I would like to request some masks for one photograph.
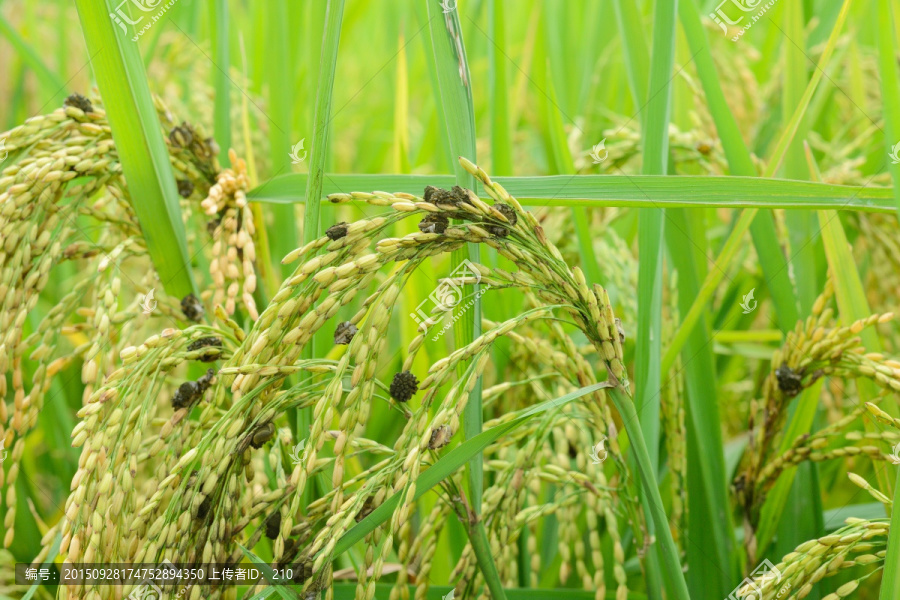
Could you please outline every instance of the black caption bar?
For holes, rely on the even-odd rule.
[[[147,586],[148,591],[176,586],[205,585],[213,586],[252,585],[259,583],[292,584],[302,582],[303,565],[288,565],[271,569],[270,577],[265,577],[271,567],[247,562],[235,564],[223,563],[174,563],[167,561],[161,563],[72,563],[33,565],[26,563],[16,563],[15,580],[17,585],[77,586],[90,585]]]

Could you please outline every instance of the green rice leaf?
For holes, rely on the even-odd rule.
[[[290,152],[298,141],[292,138],[292,110],[294,102],[289,72],[290,42],[288,31],[287,0],[273,0],[265,3],[267,35],[259,42],[263,45],[266,58],[264,62],[269,102],[269,153],[271,168],[273,176],[290,172],[291,164]],[[337,30],[332,30],[333,24],[329,22],[323,33],[323,44],[328,44],[330,39],[335,38],[333,52],[323,49],[323,56],[316,95],[316,126],[310,148],[309,170],[314,175],[307,184],[307,192],[314,191],[313,197],[318,197],[315,193],[319,169],[324,169],[324,159],[327,148],[327,128],[319,126],[329,121],[337,43],[340,33],[340,15],[338,15]],[[280,259],[298,246],[296,215],[293,207],[272,206],[271,211],[273,219],[269,234],[269,241],[272,258],[284,278],[292,272],[288,266],[279,264]],[[318,238],[318,202],[308,202],[303,223],[305,240]],[[331,10],[335,2],[328,2],[328,6]]]
[[[166,291],[172,296],[179,299],[197,291],[193,279],[174,175],[138,48],[108,15],[112,12],[111,0],[77,0],[76,4],[93,69],[105,106],[123,171],[129,187],[131,204],[140,223],[150,256]]]
[[[215,25],[212,29],[214,39],[216,63],[220,68],[214,69],[214,85],[215,89],[214,112],[214,136],[220,150],[219,155],[219,160],[222,165],[230,166],[230,160],[227,154],[232,145],[231,138],[231,105],[230,98],[231,84],[227,71],[230,65],[229,34],[229,9],[227,0],[216,0],[211,6]]]
[[[439,0],[428,0],[428,23],[434,54],[434,66],[439,84],[440,100],[446,123],[451,155],[464,156],[470,160],[475,160],[475,128],[470,75],[467,64],[459,16],[456,10],[445,12]],[[483,417],[479,383],[473,391],[466,408],[464,417],[466,438],[472,438],[480,432]],[[454,330],[457,345],[461,347],[469,343],[481,332],[481,302],[475,301],[472,319],[460,319]],[[474,510],[480,512],[480,500],[483,487],[482,474],[482,460],[479,454],[472,462],[469,468],[470,491]],[[445,184],[449,189],[453,184],[475,190],[475,179],[458,162],[454,161],[454,182]],[[477,244],[469,244],[467,248],[456,251],[453,256],[454,267],[466,260],[480,263],[480,250]],[[414,193],[422,194],[423,186]]]
[[[628,434],[635,448],[634,459],[641,461],[639,446],[647,445],[647,464],[638,466],[645,485],[644,495],[641,499],[645,511],[653,515],[648,527],[651,537],[667,537],[671,547],[664,543],[656,547],[651,556],[659,556],[660,562],[649,560],[646,567],[651,588],[660,568],[667,598],[689,598],[687,586],[662,507],[656,483],[659,466],[661,377],[659,367],[661,355],[663,261],[665,208],[643,208],[638,215],[638,316],[635,358],[635,402],[640,420],[641,433]],[[669,131],[675,46],[677,0],[658,0],[655,4],[653,38],[651,51],[649,95],[643,120],[643,174],[648,175],[665,175],[668,171]],[[650,496],[648,488],[652,488],[657,497]]]
[[[344,4],[343,0],[329,0],[327,4],[326,24],[322,47],[322,57],[316,101],[314,134],[310,148],[309,177],[304,176],[306,205],[304,219],[303,241],[307,243],[319,237],[320,225],[319,206],[323,193],[323,181],[325,177],[325,165],[327,153],[334,85],[334,81]],[[278,88],[285,89],[282,81]]]
[[[684,317],[678,333],[690,332],[680,345],[685,386],[685,418],[687,445],[688,521],[685,548],[687,562],[694,567],[686,575],[692,598],[714,600],[726,597],[740,579],[727,482],[717,386],[717,376],[708,319],[698,314],[691,326]],[[697,306],[706,306],[707,302],[700,303],[694,300],[706,291],[706,279],[703,289],[699,289],[706,263],[706,255],[702,246],[706,223],[700,210],[674,209],[668,214],[672,225],[666,229],[669,254],[677,273],[679,311],[693,310]],[[666,360],[675,361],[669,355],[676,345],[673,341],[667,350],[661,375],[668,380],[671,369],[666,367]],[[752,218],[752,209],[742,213],[742,218]]]
[[[472,161],[476,161],[475,124],[472,91],[472,77],[469,69],[458,10],[446,10],[441,0],[427,0],[428,25],[434,57],[433,67],[439,84],[440,100],[452,156],[463,156]],[[484,579],[493,596],[499,600],[506,598],[497,568],[489,550],[484,524],[480,521],[470,529],[470,541]],[[480,377],[471,391],[463,415],[465,440],[472,440],[481,433],[483,421],[482,382]],[[481,333],[482,306],[480,295],[476,295],[470,318],[460,319],[454,327],[454,336],[458,348],[470,343]],[[466,466],[470,497],[469,501],[475,514],[481,514],[483,486],[483,455],[479,451]],[[453,252],[453,268],[468,260],[481,263],[479,244],[470,244]],[[456,185],[475,190],[475,179],[456,161],[454,165]],[[477,292],[477,286],[467,286],[469,292]],[[464,367],[460,365],[460,375]]]
[[[556,167],[557,173],[574,175],[576,171],[574,161],[569,148],[561,112],[559,107],[549,61],[546,61],[543,80],[540,84],[546,85],[547,93],[543,99],[547,124],[547,139],[552,155],[552,162]],[[572,217],[578,242],[579,254],[582,268],[589,283],[604,283],[598,262],[593,250],[593,241],[590,228],[591,216],[586,207],[577,206],[572,208]],[[558,31],[545,32],[544,38],[559,35]],[[561,56],[556,59],[557,64],[564,62]]]
[[[623,0],[613,0],[612,3],[622,40],[628,80],[635,106],[642,107],[648,96],[648,80],[645,74],[650,71],[650,57],[644,33],[645,27],[641,21],[640,6],[636,3]],[[644,120],[644,114],[640,113],[641,119]]]
[[[512,173],[512,143],[510,129],[508,91],[507,57],[504,52],[506,45],[506,33],[505,0],[487,0],[488,26],[492,36],[487,48],[490,62],[490,100],[491,122],[491,171],[499,175],[507,175]]]
[[[303,226],[303,241],[307,243],[318,238],[320,230],[320,206],[328,144],[328,138],[334,87],[335,73],[344,7],[344,0],[328,0],[326,9],[321,58],[315,109],[315,126],[310,151],[309,176],[306,181],[305,191],[306,202]],[[306,408],[296,411],[295,420],[298,432],[307,432],[312,422],[312,408]],[[285,244],[284,236],[289,236],[288,243],[295,243],[292,209],[290,215],[277,215],[291,218],[287,224],[282,224],[275,232],[275,236],[283,236],[277,244]],[[304,347],[302,355],[304,359],[310,359],[316,356],[316,344],[314,338]],[[282,94],[287,87],[281,82],[274,83],[270,80],[270,85],[277,85]],[[286,23],[286,16],[283,12],[281,16],[285,21],[274,26],[281,30]],[[283,274],[290,270],[289,265],[283,265]],[[284,230],[289,226],[291,233]],[[284,40],[286,49],[286,33]],[[286,98],[282,98],[286,102],[290,101]]]
[[[621,417],[628,435],[643,490],[649,517],[656,529],[657,542],[662,560],[661,565],[664,573],[668,573],[666,580],[672,583],[673,598],[688,600],[690,596],[685,583],[678,549],[675,544],[663,506],[658,485],[647,448],[644,442],[633,400],[618,388],[611,388],[609,395]]]
[[[737,123],[723,92],[704,27],[701,23],[695,0],[682,0],[679,4],[680,19],[694,58],[694,63],[732,175],[754,177],[757,173],[750,151],[744,141]],[[767,282],[767,287],[773,302],[778,322],[784,331],[792,328],[798,317],[797,301],[784,254],[779,243],[772,214],[760,211],[748,222],[742,214],[726,242],[726,247],[736,246],[749,227],[756,252]],[[718,278],[724,272],[717,259],[717,268],[710,269],[701,291],[706,290],[711,278]],[[688,315],[703,309],[708,301],[708,297],[698,298]],[[682,329],[691,325],[683,322]]]
[[[790,209],[837,209],[854,211],[892,213],[896,212],[891,189],[748,177],[625,175],[580,175],[576,176],[512,177],[493,178],[524,205],[559,207],[583,206],[594,207],[654,207],[677,208],[682,207]],[[322,194],[379,189],[421,195],[425,185],[448,187],[454,185],[455,177],[446,175],[386,175],[328,174],[322,186]],[[273,203],[303,203],[307,174],[293,174],[279,177],[250,191],[248,197],[255,201]]]

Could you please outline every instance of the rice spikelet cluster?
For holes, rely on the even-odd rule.
[[[81,361],[81,376],[87,401],[112,365],[119,345],[135,333],[135,321],[141,314],[138,297],[158,285],[134,211],[105,112],[99,103],[75,94],[54,112],[36,117],[0,136],[10,156],[0,176],[0,322],[0,398],[5,397],[11,382],[14,402],[10,411],[0,402],[0,437],[5,448],[12,448],[10,460],[4,462],[6,492],[5,545],[9,547],[14,537],[16,482],[26,434],[34,427],[54,377],[76,359]],[[54,269],[70,262],[88,274],[52,300],[53,306],[26,337],[25,323],[50,282]],[[198,155],[195,147],[179,148],[170,143],[173,170],[177,178],[203,190],[207,173],[218,169],[211,155]],[[36,361],[30,383],[25,381],[23,361]],[[171,302],[159,297],[160,314],[172,316]],[[156,103],[164,128],[169,118],[166,108]],[[136,295],[123,300],[123,284]],[[88,230],[78,220],[86,220],[92,224]]]
[[[432,203],[412,194],[358,193],[330,197],[337,204],[353,198],[393,209],[385,215],[351,223],[287,255],[285,263],[300,263],[246,334],[218,305],[216,327],[196,325],[182,330],[168,329],[120,352],[121,365],[91,395],[72,438],[83,454],[62,525],[63,549],[68,561],[159,562],[174,555],[184,562],[236,562],[243,557],[238,542],[251,548],[264,534],[272,540],[276,565],[302,565],[298,582],[310,593],[329,585],[333,551],[340,537],[393,494],[400,499],[389,521],[366,536],[367,550],[358,585],[362,597],[370,597],[385,567],[386,549],[395,548],[402,565],[393,594],[404,598],[409,572],[428,573],[427,555],[434,551],[442,513],[463,508],[453,502],[436,506],[433,520],[413,532],[418,480],[457,433],[470,391],[486,369],[494,342],[505,335],[554,356],[574,378],[551,386],[559,394],[596,381],[594,370],[554,318],[566,313],[582,330],[615,384],[628,388],[620,337],[605,289],[588,286],[580,270],[569,268],[532,216],[480,169],[464,161],[496,202],[490,206],[472,193]],[[583,496],[618,541],[616,485],[635,485],[619,452],[606,395],[597,392],[592,399],[537,418],[485,452],[497,482],[484,491],[484,511],[494,516],[487,527],[492,551],[515,558],[518,534],[538,519],[554,513],[573,519],[584,510]],[[515,273],[475,264],[477,272],[455,276],[454,285],[480,284],[525,290],[536,306],[503,323],[486,322],[484,334],[418,373],[414,398],[402,403],[386,397],[387,384],[377,377],[378,357],[385,355],[392,312],[410,273],[429,257],[449,253],[466,243],[485,243],[521,266]],[[219,338],[222,364],[196,399],[172,401],[181,389],[172,379],[186,362],[203,359],[202,339]],[[560,541],[568,547],[561,573],[606,589],[595,570],[603,565],[598,536],[586,548],[569,527]],[[304,345],[328,322],[352,324],[357,330],[337,359],[300,359]],[[457,220],[441,233],[416,232],[400,238],[384,237],[385,230],[404,218],[432,215]],[[372,410],[391,410],[405,425],[395,441],[364,438]],[[578,422],[610,435],[609,450],[619,474],[610,481],[601,468],[586,461],[595,436]],[[283,425],[290,409],[310,407],[313,421],[295,465],[287,460],[298,442]],[[405,353],[403,371],[410,370],[438,318],[425,320]],[[454,570],[461,579],[479,587],[484,585],[469,547]],[[530,503],[539,482],[552,482],[568,492],[546,505]],[[307,505],[301,503],[313,477],[330,478],[331,490]],[[557,351],[522,334],[542,323],[552,331]],[[616,542],[617,595],[627,595],[622,547]],[[102,515],[111,512],[129,525],[127,537],[104,525]],[[348,461],[361,452],[373,456],[373,465],[348,471]],[[458,474],[444,481],[452,499],[463,493]],[[372,290],[352,315],[342,313],[361,290]],[[107,597],[100,587],[69,592],[80,597]],[[194,589],[188,597],[219,596],[223,590]],[[484,426],[496,426],[521,414],[523,406]],[[643,518],[633,505],[627,512],[643,532]],[[509,582],[518,577],[512,560],[502,571]],[[264,456],[275,467],[274,478],[265,475]]]
[[[223,305],[228,315],[234,315],[237,296],[252,319],[256,320],[259,316],[253,295],[257,284],[255,269],[256,252],[254,241],[255,230],[252,212],[247,202],[246,192],[249,187],[246,162],[230,150],[229,155],[233,167],[221,171],[217,176],[215,184],[210,187],[208,195],[201,203],[202,211],[213,218],[209,224],[214,242],[212,251],[213,257],[209,268],[214,283],[213,304]]]
[[[734,482],[738,500],[745,513],[745,527],[749,528],[747,547],[751,557],[755,555],[755,529],[768,491],[785,468],[806,460],[820,461],[862,455],[881,460],[883,453],[877,446],[870,444],[860,446],[850,445],[863,437],[845,431],[851,424],[858,421],[864,412],[862,404],[815,434],[794,440],[786,452],[777,454],[785,426],[788,403],[822,377],[845,380],[869,379],[887,392],[900,392],[900,362],[878,353],[867,352],[858,335],[863,329],[892,321],[893,313],[876,314],[844,326],[838,325],[833,309],[827,305],[834,294],[830,280],[824,292],[815,302],[811,316],[788,334],[782,347],[773,354],[770,371],[763,384],[762,397],[752,402],[749,426],[751,432],[742,470]],[[893,439],[893,434],[873,436],[886,442]],[[835,446],[833,442],[839,438],[852,443]]]

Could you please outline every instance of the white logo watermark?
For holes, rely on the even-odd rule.
[[[4,462],[8,455],[8,450],[4,449],[0,452],[0,463]]]
[[[758,303],[754,298],[754,294],[755,288],[752,288],[747,294],[743,296],[743,300],[740,304],[744,314],[748,314],[755,310],[758,304]]]
[[[723,34],[727,37],[729,26],[742,27],[739,31],[731,37],[731,41],[735,42],[760,19],[778,0],[769,0],[763,4],[763,0],[723,0],[716,7],[714,11],[709,13],[709,17],[723,30]],[[723,5],[731,4],[735,8],[724,9]],[[756,11],[754,15],[750,16],[746,13]],[[749,17],[745,25],[744,17]]]
[[[893,447],[892,454],[887,457],[890,462],[895,465],[900,465],[900,441]]]
[[[151,288],[148,292],[143,298],[140,304],[143,314],[147,315],[151,314],[156,307],[157,307],[157,303],[154,298],[154,293],[155,289]]]
[[[126,600],[162,600],[163,597],[161,588],[150,581],[145,580],[140,586],[131,592]]]
[[[900,142],[899,142],[893,146],[891,153],[888,154],[891,159],[892,164],[900,164]],[[2,140],[0,140],[0,150],[2,150]],[[4,158],[0,155],[0,161]]]
[[[443,8],[443,13],[449,13],[456,9],[457,5],[457,0],[442,0],[441,4],[442,10]]]
[[[608,152],[605,147],[606,137],[597,144],[593,146],[590,155],[592,159],[594,164],[598,164],[606,160],[608,156]]]
[[[763,596],[763,589],[770,580],[776,585],[782,580],[782,573],[769,560],[764,559],[754,570],[749,577],[745,578],[729,595],[726,600],[762,600]],[[791,585],[789,582],[779,590],[775,598],[780,598],[790,589]]]
[[[296,465],[301,462],[301,455],[305,447],[305,440],[301,440],[300,442],[293,447],[290,456],[292,464]]]
[[[605,447],[605,443],[608,438],[604,435],[599,442],[593,446],[589,454],[593,464],[598,465],[604,462],[608,456],[608,451]]]
[[[428,313],[425,309],[426,304],[431,303],[441,312],[447,312],[458,306],[464,297],[464,286],[453,280],[473,276],[475,285],[481,282],[481,273],[470,260],[464,260],[451,274],[449,278],[443,279],[431,294],[416,307],[416,312],[410,314],[417,324],[432,324]],[[479,290],[472,299],[467,302],[431,340],[435,341],[449,329],[452,324],[462,316],[491,286],[487,285]]]
[[[297,144],[292,147],[292,151],[289,154],[293,164],[298,164],[306,159],[307,153],[304,149],[305,138],[302,138]],[[302,150],[302,156],[299,154]]]
[[[140,586],[136,588],[127,596],[126,600],[162,600],[163,596],[162,589],[150,580],[145,579]],[[177,580],[177,576],[180,571],[176,565],[166,558],[162,563],[165,567],[162,573],[163,578],[169,580]],[[185,594],[188,590],[188,586],[184,586],[177,594],[168,597],[174,598],[178,598]]]
[[[130,25],[135,29],[136,33],[130,40],[135,42],[158,21],[178,0],[170,0],[160,7],[163,0],[124,0],[115,8],[114,12],[109,13],[109,14],[114,23],[120,27],[125,34],[129,33],[126,24]],[[132,19],[129,13],[122,9],[124,6],[129,3],[138,10],[144,13],[156,12],[153,16],[141,15],[136,19]],[[150,20],[142,25],[139,31],[136,27],[144,21],[145,16],[149,16]]]

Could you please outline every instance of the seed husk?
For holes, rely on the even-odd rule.
[[[68,107],[71,106],[79,109],[85,113],[89,113],[93,112],[93,106],[89,99],[84,96],[77,93],[73,93],[64,100],[64,106]]]
[[[797,395],[802,389],[802,377],[786,364],[782,364],[776,371],[775,375],[777,379],[779,389],[788,396],[792,397]]]
[[[427,202],[444,207],[457,207],[464,197],[467,201],[468,199],[465,193],[459,194],[454,191],[452,191],[432,186],[426,186],[423,198]],[[456,185],[454,189],[461,189]]]
[[[514,226],[517,224],[518,218],[516,211],[510,206],[506,204],[502,203],[497,203],[493,205],[494,209],[503,214],[509,222],[510,226]]]
[[[214,336],[200,338],[190,343],[187,348],[188,351],[193,351],[208,347],[222,347],[223,345],[222,339]]]
[[[270,421],[255,428],[250,435],[250,446],[256,449],[260,448],[274,437],[276,430],[275,424]]]
[[[179,147],[186,148],[190,147],[193,143],[195,138],[193,126],[186,122],[182,122],[182,124],[173,128],[170,132],[169,137],[172,144]]]
[[[616,317],[614,321],[617,330],[619,335],[620,343],[624,344],[626,339],[626,333],[620,318]]]
[[[349,321],[345,321],[340,323],[337,327],[334,334],[334,343],[337,345],[348,345],[358,331],[357,327]]]
[[[181,300],[181,308],[183,313],[187,319],[193,322],[200,322],[203,318],[205,311],[202,303],[199,298],[192,293],[190,293]]]
[[[355,517],[355,521],[359,522],[366,518],[375,508],[375,500],[374,496],[368,496],[364,503],[362,507]]]
[[[419,230],[424,233],[432,233],[443,234],[449,225],[449,220],[446,216],[439,214],[429,214],[422,219],[418,225]]]
[[[447,425],[442,425],[432,430],[432,431],[429,443],[429,448],[433,450],[439,449],[449,444],[451,438],[453,434],[451,428]]]
[[[195,187],[192,181],[188,179],[177,179],[177,186],[180,197],[187,198],[191,196],[195,188]]]
[[[208,369],[206,374],[196,381],[188,381],[181,384],[174,395],[171,402],[173,409],[178,410],[182,408],[188,408],[192,406],[201,399],[203,395],[210,386],[215,373],[214,369]]]
[[[204,350],[198,358],[202,362],[214,362],[221,354],[221,349],[223,345],[221,338],[210,336],[197,339],[187,346],[187,350],[191,352],[200,350]]]
[[[326,235],[330,240],[334,241],[342,238],[346,236],[348,231],[348,224],[345,222],[339,222],[326,230]]]
[[[456,198],[458,204],[464,203],[471,204],[468,194],[468,190],[457,185],[452,188],[451,191],[452,195]]]

